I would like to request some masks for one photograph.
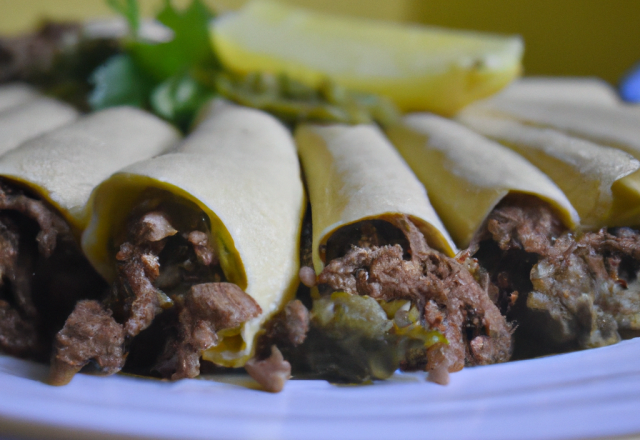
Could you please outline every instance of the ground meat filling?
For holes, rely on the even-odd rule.
[[[123,241],[116,255],[118,277],[106,299],[91,309],[99,318],[95,326],[88,328],[75,328],[71,317],[56,339],[56,354],[53,360],[52,371],[64,370],[64,364],[71,373],[57,375],[69,380],[83,366],[92,363],[102,365],[94,353],[115,352],[125,355],[132,346],[133,339],[151,326],[157,316],[166,310],[170,318],[162,324],[171,328],[164,332],[166,341],[164,353],[150,355],[156,357],[154,370],[171,380],[199,376],[201,352],[217,344],[219,330],[237,328],[244,322],[257,316],[262,312],[258,304],[235,284],[225,282],[213,247],[209,242],[208,225],[203,214],[189,211],[184,207],[167,202],[148,212],[136,215],[129,224]],[[123,339],[104,338],[97,341],[90,338],[90,334],[98,325],[110,329],[121,328]],[[67,332],[75,335],[76,346],[65,344]],[[125,365],[121,363],[114,368],[102,369],[104,374],[113,374]],[[98,349],[92,346],[98,343],[104,345]],[[143,359],[141,363],[150,364],[149,359]],[[74,358],[74,363],[67,362],[66,358]],[[136,354],[132,352],[132,358],[141,359]]]
[[[423,312],[424,323],[430,328],[439,330],[449,340],[448,344],[437,343],[427,351],[427,369],[442,372],[443,368],[449,371],[458,371],[466,365],[476,365],[507,361],[511,352],[511,328],[489,297],[489,291],[476,280],[464,262],[449,258],[429,247],[423,235],[406,216],[390,220],[404,236],[404,241],[409,244],[404,248],[401,244],[354,246],[342,257],[330,261],[318,278],[319,284],[328,286],[332,291],[342,290],[354,294],[364,295],[388,301],[398,299],[409,300]],[[405,259],[407,252],[411,257]]]
[[[637,232],[627,228],[590,232],[577,236],[563,230],[557,216],[549,205],[531,197],[509,197],[490,214],[485,229],[475,241],[478,257],[502,292],[498,301],[511,318],[519,322],[517,335],[518,345],[533,347],[529,353],[523,352],[523,357],[579,348],[589,348],[612,344],[620,341],[621,333],[633,335],[640,331],[640,283],[637,275],[640,268],[640,237]]]
[[[43,358],[48,356],[48,341],[58,329],[60,314],[65,318],[71,310],[67,307],[69,302],[78,300],[74,289],[84,281],[68,285],[61,279],[67,274],[55,270],[60,260],[80,255],[66,222],[45,203],[4,182],[0,182],[0,351],[24,357]],[[51,298],[59,299],[57,305]]]

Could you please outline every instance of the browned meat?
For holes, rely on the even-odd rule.
[[[178,232],[171,224],[166,214],[160,211],[153,211],[144,215],[130,226],[128,241],[122,244],[116,256],[118,263],[118,279],[116,296],[125,299],[124,311],[126,315],[125,330],[128,337],[134,337],[149,326],[156,315],[162,311],[162,306],[166,299],[166,295],[153,285],[160,274],[159,254],[165,246],[166,239],[174,235]]]
[[[0,210],[7,210],[16,211],[37,222],[40,229],[36,239],[40,253],[46,257],[50,257],[56,246],[56,242],[58,235],[62,235],[69,234],[69,228],[66,222],[59,216],[46,206],[44,202],[32,198],[20,193],[17,193],[4,185],[0,186]]]
[[[213,248],[209,242],[208,235],[201,231],[193,231],[187,234],[187,239],[193,246],[194,251],[200,264],[207,266],[219,264]]]
[[[246,321],[259,315],[262,311],[259,305],[252,298],[236,285],[231,283],[209,283],[192,286],[190,294],[185,301],[186,306],[191,312],[193,316],[211,322],[218,329],[234,328]]]
[[[268,358],[260,360],[254,358],[250,360],[245,364],[245,368],[249,375],[253,378],[262,386],[264,390],[271,392],[281,392],[286,382],[291,376],[291,365],[284,358],[282,354],[274,344],[271,348],[271,354]]]
[[[522,194],[508,196],[489,215],[482,233],[474,239],[474,243],[470,247],[475,248],[480,241],[490,238],[497,243],[502,250],[521,249],[527,252],[545,255],[552,243],[552,239],[558,236],[564,229],[563,225],[551,207],[546,203],[535,197]]]
[[[63,385],[68,383],[74,375],[92,360],[102,374],[112,374],[120,370],[124,364],[125,358],[124,344],[125,334],[123,327],[114,320],[110,311],[104,309],[100,302],[85,300],[79,302],[63,328],[56,337],[55,346],[55,354],[52,359],[49,382],[54,385]]]
[[[115,362],[110,356],[104,362],[104,366],[98,362],[105,374],[112,374],[120,370],[124,364],[125,352],[124,337],[133,338],[150,325],[156,315],[161,312],[166,296],[152,284],[160,272],[158,253],[162,250],[166,238],[177,233],[162,212],[151,212],[144,215],[129,228],[128,241],[122,244],[116,256],[119,278],[112,288],[112,295],[103,306],[94,301],[80,302],[56,337],[52,367],[52,380],[61,384],[67,383],[89,360],[98,355],[113,354],[121,357],[121,361]],[[101,338],[95,338],[95,332],[101,326],[115,334],[115,326],[123,333],[121,337],[112,336]],[[121,304],[123,325],[117,323],[109,309],[116,304]],[[81,319],[85,319],[88,324],[83,326]]]
[[[28,355],[35,350],[38,344],[38,335],[33,321],[23,319],[18,312],[9,305],[6,301],[0,300],[0,349],[6,353],[18,356],[24,356]]]
[[[140,245],[144,245],[149,243],[158,242],[166,238],[174,235],[178,232],[171,224],[166,214],[160,211],[153,211],[144,215],[136,222],[134,222],[130,229],[129,239],[136,244]]]
[[[326,246],[320,246],[320,255],[324,254],[324,261],[330,261],[345,256],[353,247],[369,249],[375,247],[380,247],[399,244],[403,249],[409,249],[409,244],[406,235],[407,231],[400,230],[397,225],[393,224],[395,216],[382,220],[368,220],[345,226],[341,228],[330,236],[327,242]]]
[[[526,303],[529,309],[544,313],[553,324],[539,330],[548,338],[558,344],[576,341],[580,349],[613,344],[620,340],[619,330],[640,331],[640,285],[637,280],[638,260],[640,253],[640,234],[628,229],[621,229],[615,235],[602,230],[595,233],[587,233],[577,239],[567,233],[558,238],[546,258],[541,259],[530,272],[533,290],[529,295]],[[635,272],[621,277],[619,273],[622,261],[624,266],[633,268]]]
[[[4,286],[4,292],[0,297],[6,305],[0,325],[5,328],[21,328],[26,332],[24,337],[20,337],[17,333],[7,330],[0,345],[0,350],[31,357],[49,357],[47,342],[60,327],[54,328],[71,310],[63,306],[71,296],[72,308],[76,299],[87,292],[79,292],[74,288],[58,293],[61,298],[60,304],[51,304],[47,296],[60,285],[63,276],[50,270],[60,260],[79,253],[66,222],[45,203],[4,182],[0,182],[0,264],[0,286]],[[24,347],[25,341],[30,341],[31,348]],[[13,311],[9,311],[6,307],[13,307]],[[57,316],[60,312],[65,316]],[[23,348],[17,350],[17,345]]]
[[[266,327],[265,332],[257,342],[256,359],[264,359],[270,356],[272,346],[277,346],[280,348],[293,348],[303,343],[309,330],[310,318],[308,310],[301,301],[296,299],[288,303],[282,311],[272,317]]]
[[[132,364],[127,361],[127,370],[147,375],[156,370],[163,376],[177,379],[198,376],[200,368],[200,354],[219,342],[216,332],[225,329],[232,329],[262,313],[258,304],[237,285],[223,282],[223,275],[213,248],[209,241],[208,226],[201,211],[186,209],[183,202],[170,199],[159,204],[152,212],[134,214],[126,230],[116,258],[118,277],[102,306],[112,311],[125,336],[124,342],[103,339],[101,350],[108,352],[121,348],[124,354],[131,349]],[[77,340],[89,339],[91,328],[79,328],[72,330],[78,334]],[[154,341],[151,348],[142,342],[159,335],[162,342]],[[65,334],[74,323],[69,320],[58,336]],[[107,372],[117,372],[123,365],[119,365]],[[66,369],[65,373],[72,375],[77,370]],[[100,316],[102,309],[94,309],[96,313]],[[157,317],[165,309],[172,310]],[[150,200],[156,200],[154,194],[150,194]],[[115,343],[121,344],[116,347],[107,345]]]
[[[153,285],[153,281],[159,276],[159,266],[156,255],[149,253],[144,253],[144,250],[129,243],[124,243],[115,258],[119,261],[118,269],[119,275],[119,284],[121,289],[129,293],[126,303],[125,310],[129,313],[125,325],[125,329],[128,336],[133,337],[149,326],[156,315],[162,311],[160,300],[161,293]]]
[[[179,316],[179,335],[177,339],[169,342],[164,358],[157,368],[163,375],[168,376],[173,380],[198,376],[200,371],[200,353],[216,344],[218,340],[216,332],[223,329],[238,327],[242,323],[261,314],[261,308],[253,299],[235,284],[227,283],[208,283],[193,286],[184,299]]]
[[[11,295],[16,305],[17,310],[29,319],[33,320],[37,317],[37,312],[31,296],[31,277],[33,270],[33,262],[34,256],[29,253],[25,246],[20,246],[20,232],[12,220],[5,216],[0,221],[0,285],[4,285],[6,282],[10,282]]]
[[[365,248],[354,247],[343,257],[331,261],[319,276],[318,281],[329,285],[332,290],[343,290],[353,294],[368,295],[374,298],[387,300],[402,299],[410,300],[424,311],[425,323],[431,328],[441,331],[450,344],[435,344],[428,352],[428,369],[436,369],[445,366],[450,371],[460,370],[466,363],[473,365],[508,361],[511,351],[511,327],[490,299],[487,289],[483,289],[465,265],[429,248],[422,234],[408,218],[404,217],[394,221],[395,225],[404,232],[409,242],[410,261],[403,259],[403,248],[399,245]]]
[[[507,197],[490,215],[485,228],[474,241],[474,248],[481,248],[477,254],[501,292],[497,301],[510,317],[518,322],[517,343],[522,357],[580,348],[586,348],[612,344],[620,340],[620,332],[640,332],[640,285],[637,273],[640,268],[640,234],[625,227],[612,233],[603,230],[576,236],[563,229],[560,221],[548,204],[529,196]],[[488,241],[493,241],[496,247],[492,250]]]

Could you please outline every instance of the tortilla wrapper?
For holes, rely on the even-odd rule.
[[[40,96],[36,90],[29,86],[23,83],[11,83],[0,86],[0,112],[15,106],[17,106],[25,103]]]
[[[313,259],[316,273],[321,273],[325,263],[320,250],[335,231],[344,226],[366,220],[381,219],[391,216],[408,215],[425,236],[430,246],[450,256],[455,254],[456,248],[430,203],[426,192],[418,180],[377,127],[369,125],[350,126],[342,125],[323,126],[306,124],[297,128],[295,136],[307,183],[312,209],[313,237]]]
[[[555,208],[561,220],[570,228],[575,228],[579,222],[579,216],[561,190],[544,174],[521,156],[505,147],[480,135],[453,121],[427,113],[418,113],[405,116],[402,122],[388,129],[387,134],[429,192],[432,203],[458,246],[467,247],[487,216],[504,197],[512,192],[529,194],[539,197]]]
[[[253,356],[255,341],[262,324],[281,309],[294,296],[297,285],[299,243],[305,200],[295,148],[288,130],[274,118],[266,113],[217,101],[196,129],[179,148],[172,152],[128,167],[115,174],[96,189],[91,223],[83,236],[83,248],[95,267],[109,280],[115,279],[115,245],[113,240],[125,226],[126,219],[133,206],[142,201],[143,192],[149,188],[164,190],[193,203],[210,219],[213,243],[226,278],[240,287],[260,305],[263,314],[241,325],[239,335],[219,334],[220,343],[203,353],[203,359],[228,367],[240,367]]]
[[[549,103],[571,103],[577,105],[602,106],[612,107],[622,104],[614,88],[605,81],[594,77],[524,77],[513,82],[498,94],[490,99],[495,100],[501,100]]]
[[[0,155],[18,146],[24,142],[45,133],[72,122],[79,117],[79,113],[69,105],[53,99],[43,97],[33,99],[19,106],[15,106],[0,112]]]
[[[609,106],[577,105],[573,102],[563,103],[547,103],[524,100],[507,100],[497,97],[468,107],[463,113],[479,113],[516,120],[524,124],[540,127],[553,128],[573,136],[588,140],[598,144],[623,150],[640,160],[640,112],[637,107],[627,105]],[[614,195],[614,204],[611,214],[611,226],[618,225],[637,226],[640,215],[640,172],[635,172],[615,182],[612,187]]]
[[[179,134],[173,127],[156,117],[141,110],[128,107],[116,107],[92,114],[23,144],[0,157],[0,176],[33,190],[57,209],[78,235],[89,220],[88,203],[91,192],[100,182],[119,169],[134,162],[160,154],[178,142]]]
[[[613,192],[611,185],[640,169],[640,162],[627,153],[617,149],[604,147],[588,141],[570,136],[556,130],[536,127],[523,124],[517,121],[474,112],[463,112],[458,116],[458,120],[478,132],[501,143],[522,155],[546,174],[561,188],[580,215],[582,229],[592,229],[615,225],[628,220],[635,224],[640,223],[640,218],[633,220],[621,218],[621,213],[613,212],[613,207],[621,205],[619,198],[619,191]]]
[[[468,107],[465,111],[480,111],[487,112],[493,115],[513,119],[531,125],[554,128],[572,135],[592,141],[599,144],[622,149],[640,160],[640,111],[630,106],[600,106],[578,105],[574,103],[542,102],[527,100],[510,100],[497,97]]]

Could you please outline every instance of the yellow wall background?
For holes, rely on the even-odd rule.
[[[525,70],[527,74],[568,75],[582,75],[599,76],[615,84],[630,67],[640,60],[640,0],[281,0],[320,10],[379,19],[425,23],[457,28],[520,34],[526,41]],[[0,0],[0,34],[14,34],[29,29],[46,17],[58,19],[79,19],[108,16],[111,12],[103,0]],[[218,10],[234,9],[246,0],[204,0]],[[140,0],[145,15],[151,15],[161,7],[162,0]],[[176,5],[184,5],[190,0],[173,0]]]

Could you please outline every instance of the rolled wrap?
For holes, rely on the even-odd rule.
[[[343,125],[324,126],[305,124],[296,129],[295,137],[306,178],[312,209],[313,239],[313,259],[316,273],[321,273],[325,263],[321,250],[333,233],[342,227],[365,220],[373,220],[391,216],[408,215],[424,235],[430,246],[450,256],[456,253],[455,246],[430,203],[425,190],[406,164],[393,148],[378,128],[370,125],[349,126]]]
[[[87,224],[89,219],[88,202],[92,191],[100,182],[119,169],[131,163],[160,154],[178,142],[179,134],[173,127],[149,113],[129,107],[117,107],[98,112],[82,118],[72,124],[60,128],[28,142],[0,157],[0,176],[11,182],[24,186],[38,194],[56,208],[78,236]]]
[[[620,149],[640,160],[640,113],[635,106],[623,105],[584,105],[573,101],[561,102],[540,102],[529,99],[513,100],[497,97],[473,105],[464,110],[464,115],[483,115],[508,119],[539,128],[553,128],[575,137],[591,141],[600,145]],[[614,194],[614,206],[612,210],[610,223],[617,225],[637,226],[640,216],[640,170],[614,182],[611,188]]]
[[[196,130],[176,150],[164,155],[132,165],[118,172],[99,186],[94,193],[91,223],[83,236],[83,249],[98,271],[110,280],[115,278],[115,255],[117,248],[112,239],[123,230],[129,212],[138,203],[142,202],[143,192],[149,188],[164,190],[193,203],[207,215],[210,221],[213,243],[226,278],[240,287],[260,305],[262,312],[259,316],[242,324],[239,337],[220,335],[219,343],[202,354],[203,358],[226,367],[240,367],[254,354],[255,340],[262,324],[285,305],[294,296],[297,284],[299,240],[305,199],[295,147],[288,130],[269,114],[218,101],[209,108]]]
[[[18,146],[25,141],[35,138],[40,135],[72,122],[78,118],[79,114],[73,107],[60,101],[44,97],[39,97],[0,112],[0,155]]]
[[[405,116],[402,122],[388,129],[386,133],[429,192],[432,203],[458,246],[467,247],[487,216],[503,198],[512,192],[534,195],[549,203],[557,212],[564,224],[573,229],[579,224],[579,216],[561,190],[543,173],[519,155],[495,142],[489,140],[456,122],[427,113],[417,113]]]
[[[26,84],[22,83],[11,83],[0,86],[0,112],[10,108],[27,102],[40,96],[39,93],[34,89]]]
[[[620,181],[640,169],[640,162],[627,153],[617,149],[604,147],[589,141],[571,136],[553,129],[530,126],[514,120],[473,112],[462,112],[458,117],[459,121],[485,136],[492,138],[522,155],[547,175],[562,189],[580,215],[582,229],[596,229],[606,226],[615,226],[627,224],[640,224],[640,216],[629,217],[634,205],[627,205],[625,209],[620,210],[626,200],[618,190],[612,190],[620,186]]]
[[[620,105],[621,101],[614,88],[605,81],[595,77],[526,77],[518,79],[490,99],[496,100],[521,101],[547,103],[569,103],[582,106],[599,106],[614,107]]]

